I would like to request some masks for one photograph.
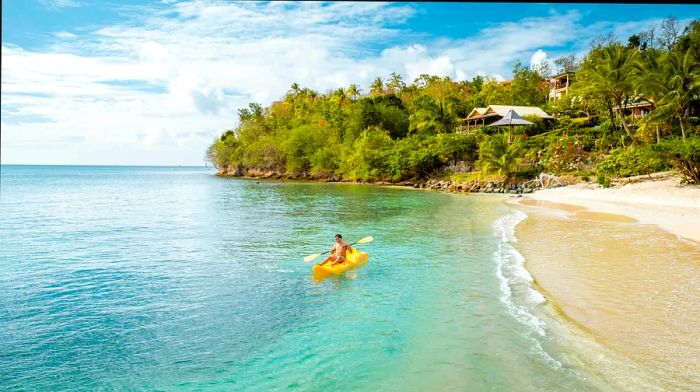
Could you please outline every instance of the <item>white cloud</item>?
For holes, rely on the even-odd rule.
[[[53,34],[58,38],[65,39],[72,39],[77,38],[77,35],[69,32],[64,31],[60,31]]]
[[[46,51],[32,51],[4,42],[2,46],[2,155],[4,163],[201,164],[205,149],[219,133],[236,125],[236,110],[253,100],[265,105],[283,96],[293,81],[322,92],[354,83],[366,90],[376,76],[386,77],[392,72],[401,73],[408,83],[423,72],[467,81],[479,73],[504,80],[516,59],[529,60],[534,52],[546,49],[549,54],[580,39],[586,40],[595,33],[580,25],[580,13],[555,14],[495,25],[464,39],[425,42],[404,25],[416,11],[411,5],[379,3],[284,3],[214,2],[165,2],[156,6],[140,6],[128,23],[105,26],[74,38],[70,32],[55,32],[56,42]],[[65,1],[52,4],[73,4]]]
[[[544,61],[547,61],[548,59],[546,52],[541,49],[539,49],[531,56],[530,61],[530,68],[534,68],[536,67]]]
[[[57,10],[65,8],[72,8],[79,7],[83,5],[81,2],[73,0],[39,0],[39,3],[44,7],[50,10]]]

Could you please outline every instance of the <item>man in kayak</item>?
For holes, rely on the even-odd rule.
[[[333,247],[329,252],[332,256],[329,257],[318,265],[323,265],[330,261],[333,261],[331,265],[336,265],[342,263],[346,260],[346,254],[347,250],[351,249],[350,244],[343,242],[341,234],[336,234],[335,239],[336,242]]]

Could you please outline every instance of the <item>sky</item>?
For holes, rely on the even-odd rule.
[[[700,17],[700,5],[491,3],[375,3],[183,1],[2,0],[1,163],[6,164],[175,165],[204,165],[206,148],[225,130],[237,126],[237,110],[253,101],[265,105],[282,98],[293,82],[322,92],[356,83],[365,93],[372,79],[398,72],[408,83],[424,73],[470,81],[476,74],[510,80],[512,67],[518,60],[527,65],[569,54],[583,55],[594,36],[610,32],[622,41],[673,14],[683,24]]]

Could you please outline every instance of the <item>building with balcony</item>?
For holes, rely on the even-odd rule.
[[[566,72],[555,76],[549,79],[550,88],[548,98],[550,100],[556,100],[568,94],[574,73],[572,72]]]

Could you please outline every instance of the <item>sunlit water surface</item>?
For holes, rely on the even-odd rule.
[[[453,195],[365,185],[280,182],[219,178],[204,168],[4,166],[0,181],[0,384],[11,390],[155,390],[471,390],[510,391],[607,390],[606,384],[583,369],[567,344],[550,332],[541,314],[542,297],[530,287],[531,278],[522,267],[523,260],[513,247],[512,228],[526,216],[497,197]],[[367,265],[316,284],[304,256],[329,248],[337,231],[349,241],[372,235],[375,242],[359,247],[370,254]]]

